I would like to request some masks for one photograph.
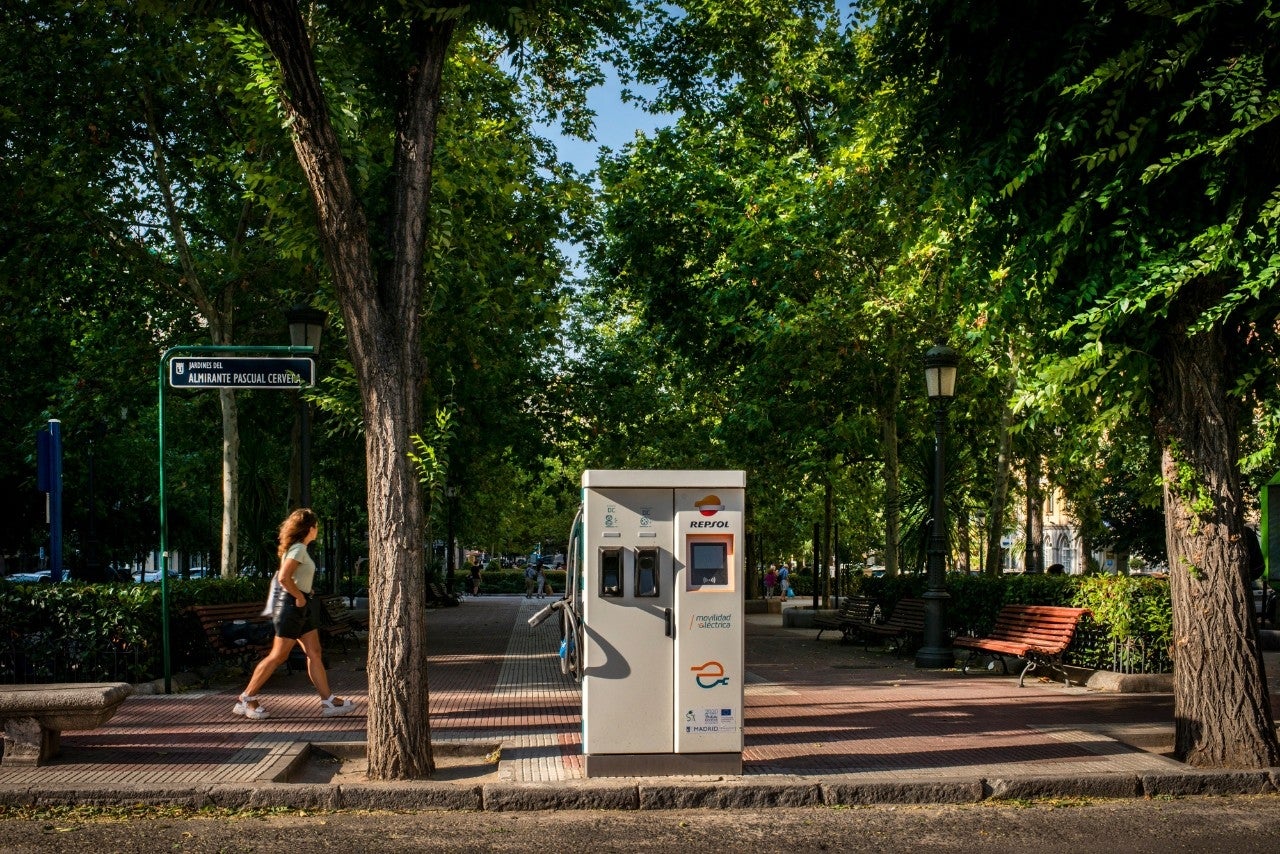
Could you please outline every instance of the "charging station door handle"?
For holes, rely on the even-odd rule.
[[[674,613],[672,608],[664,608],[665,617],[666,631],[665,633],[667,638],[674,638],[675,632]]]

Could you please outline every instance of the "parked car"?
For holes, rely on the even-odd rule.
[[[15,583],[50,583],[52,580],[51,571],[47,570],[32,572],[24,572],[14,573],[7,576],[3,576],[4,580]]]
[[[133,578],[136,582],[141,583],[160,582],[160,570],[139,570],[134,572]],[[168,577],[173,578],[177,577],[181,574],[171,566],[168,570]]]

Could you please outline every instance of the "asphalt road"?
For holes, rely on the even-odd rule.
[[[749,852],[771,851],[982,852],[1101,852],[1105,854],[1166,854],[1207,851],[1216,854],[1269,851],[1280,845],[1280,795],[1203,798],[957,806],[777,809],[769,811],[522,812],[446,812],[226,813],[152,810],[137,812],[72,808],[46,812],[0,811],[0,853],[58,852],[264,852],[475,851],[608,852],[612,851]]]

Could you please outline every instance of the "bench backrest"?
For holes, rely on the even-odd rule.
[[[839,610],[838,616],[842,619],[861,621],[869,620],[872,616],[878,603],[874,598],[859,596],[846,599]]]
[[[1069,645],[1080,620],[1084,614],[1088,613],[1087,609],[1058,606],[1028,605],[1006,605],[1001,608],[994,626],[988,638],[1027,645],[1035,649],[1051,653],[1061,652]]]
[[[262,615],[264,604],[260,602],[243,602],[212,605],[195,605],[187,608],[200,623],[212,647],[223,652],[240,652],[243,647],[229,643],[223,633],[223,625],[230,622],[241,621],[248,623],[269,623],[271,619]],[[261,642],[247,645],[256,649],[262,646]]]
[[[210,623],[218,623],[230,620],[245,619],[268,619],[261,614],[264,608],[264,602],[246,602],[212,605],[193,605],[188,608],[203,624]]]
[[[885,623],[885,627],[919,630],[923,630],[925,603],[923,599],[915,598],[903,598],[896,604],[891,614]]]

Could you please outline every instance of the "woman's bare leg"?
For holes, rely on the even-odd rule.
[[[272,648],[254,669],[249,683],[243,695],[248,696],[254,696],[263,687],[279,666],[285,662],[296,640],[276,636]],[[251,708],[255,708],[259,705],[256,700],[246,704]]]

